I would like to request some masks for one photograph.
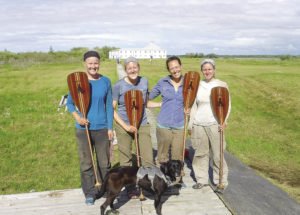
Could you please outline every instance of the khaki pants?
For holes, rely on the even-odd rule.
[[[173,160],[182,160],[183,150],[183,137],[184,133],[183,129],[176,129],[158,128],[157,126],[156,135],[157,133],[158,155],[158,162],[160,163],[167,162],[171,156],[172,161]],[[171,155],[169,155],[169,150],[171,150]]]
[[[118,142],[119,154],[120,165],[123,166],[130,166],[134,165],[133,153],[136,155],[136,150],[132,152],[132,145],[134,141],[134,134],[128,132],[123,129],[120,125],[116,124],[115,129],[116,127],[116,134]],[[138,140],[140,152],[141,164],[142,166],[149,167],[154,165],[153,160],[153,152],[151,139],[150,132],[150,125],[149,124],[140,126],[138,133]]]
[[[192,165],[195,175],[197,182],[203,184],[207,184],[209,179],[209,173],[208,175],[209,165],[209,159],[210,151],[212,156],[213,172],[213,183],[217,185],[219,182],[220,153],[220,134],[218,131],[218,125],[205,126],[201,126],[193,125],[191,138],[193,149],[194,147],[195,152]],[[223,161],[223,177],[222,181],[225,186],[229,185],[228,184],[228,168],[225,159]],[[226,145],[225,138],[223,138],[223,148],[225,151]]]

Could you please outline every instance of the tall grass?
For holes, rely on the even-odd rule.
[[[66,77],[70,72],[83,70],[83,64],[69,61],[65,63],[45,63],[25,65],[5,64],[0,64],[0,169],[0,194],[26,192],[33,190],[39,191],[80,187],[79,165],[76,142],[74,132],[74,121],[70,114],[62,110],[58,112],[57,108],[60,98],[68,91]],[[257,170],[300,201],[299,175],[300,165],[299,140],[300,110],[299,89],[300,75],[299,71],[300,59],[283,60],[277,59],[229,59],[221,58],[216,60],[217,64],[217,77],[225,81],[229,84],[232,101],[232,110],[228,127],[226,131],[227,149],[244,162]],[[154,86],[158,80],[168,74],[166,69],[164,60],[155,60],[151,62],[147,60],[141,60],[141,74],[149,79],[150,89]],[[109,77],[114,84],[117,80],[115,61],[103,61],[101,65],[101,73]],[[200,59],[182,58],[184,71],[194,70],[199,71]]]
[[[261,172],[266,176],[276,181],[278,185],[285,189],[289,189],[291,194],[299,200],[300,196],[299,188],[300,184],[300,177],[299,173],[300,167],[300,148],[299,144],[300,134],[300,104],[299,95],[300,91],[298,85],[300,78],[299,68],[300,60],[288,61],[270,60],[272,61],[245,61],[229,64],[221,62],[220,63],[224,72],[224,79],[230,84],[233,101],[233,107],[230,126],[227,133],[228,141],[228,150],[235,154],[243,161]]]

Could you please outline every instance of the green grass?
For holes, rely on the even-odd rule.
[[[226,80],[230,86],[233,106],[230,121],[230,125],[227,132],[228,150],[234,154],[250,166],[259,171],[267,177],[272,179],[271,181],[287,191],[295,198],[300,201],[300,177],[299,173],[300,167],[300,148],[299,144],[300,134],[300,104],[299,95],[300,91],[298,85],[300,78],[299,68],[300,60],[288,61],[268,60],[262,61],[246,60],[239,62],[229,61],[225,61],[219,64],[223,71],[222,79]]]
[[[83,65],[79,63],[14,65],[0,64],[0,168],[0,194],[27,192],[34,190],[39,191],[80,187],[79,165],[76,142],[74,132],[74,120],[68,112],[61,111],[57,112],[58,101],[68,91],[66,77],[70,72],[83,70]],[[300,202],[300,155],[299,150],[300,128],[300,102],[299,97],[300,91],[298,86],[300,81],[300,59],[294,59],[283,61],[276,59],[222,59],[217,59],[217,77],[228,82],[232,99],[232,110],[228,127],[226,131],[227,149],[233,154],[287,192]],[[152,88],[158,80],[168,74],[166,70],[164,60],[156,60],[151,63],[147,60],[141,60],[141,74],[149,79],[150,88]],[[117,80],[115,61],[106,61],[101,64],[101,73],[109,77],[114,84]],[[184,71],[194,70],[199,71],[200,59],[183,58]]]

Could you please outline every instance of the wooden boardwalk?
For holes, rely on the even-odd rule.
[[[81,215],[100,214],[100,205],[104,202],[104,198],[97,200],[93,206],[87,206],[84,202],[84,196],[80,188],[71,190],[63,190],[31,193],[8,195],[0,195],[0,215],[13,215],[17,214],[28,215]],[[174,188],[168,191],[164,197],[165,202],[162,208],[162,213],[165,215],[226,215],[232,214],[230,212],[210,187],[206,187],[201,190],[195,190],[191,187],[194,183],[191,177],[189,176],[190,172],[189,168],[185,167],[186,174],[184,178],[184,181],[187,186],[187,188],[179,190]],[[150,215],[155,214],[154,202],[150,194],[146,201],[133,200],[129,200],[124,192],[122,192],[118,201],[115,205],[119,212],[119,214],[130,215]],[[109,214],[110,210],[108,206],[106,214]]]

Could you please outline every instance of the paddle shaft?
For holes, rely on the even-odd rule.
[[[223,138],[223,129],[220,127],[223,126],[223,118],[224,114],[223,110],[222,105],[220,105],[218,106],[218,110],[219,112],[221,117],[220,118],[220,126],[219,124],[220,128],[219,132],[220,134],[220,158],[219,175],[219,185],[218,185],[221,189],[223,186],[223,165],[224,155]]]
[[[220,162],[219,177],[219,186],[220,186],[224,185],[222,184],[223,182],[223,161],[224,157],[223,142],[223,130],[220,130]]]
[[[138,134],[136,131],[134,134],[135,142],[136,150],[137,164],[139,168],[141,166],[140,159],[140,154],[139,145],[138,138]]]
[[[183,142],[183,146],[182,157],[182,161],[184,161],[185,153],[186,140],[187,132],[188,119],[188,115],[187,114],[183,114],[185,115],[184,120],[184,127]]]
[[[85,125],[85,128],[88,141],[90,152],[91,157],[92,161],[93,171],[94,171],[95,179],[96,181],[95,186],[97,186],[97,187],[101,185],[101,183],[99,181],[97,173],[97,169],[96,169],[94,157],[93,152],[92,146],[90,138],[89,129],[88,131],[88,127],[89,126]]]
[[[137,164],[139,168],[141,164],[140,163],[140,152],[139,148],[138,135],[138,130],[134,133],[135,144],[136,148]],[[137,125],[137,112],[136,108],[133,108],[132,111],[133,122],[134,126],[138,129]]]
[[[184,128],[183,141],[182,156],[182,161],[184,161],[185,150],[186,142],[187,130],[188,120],[188,116],[185,112],[184,114]],[[190,102],[191,93],[191,89],[189,87],[187,94],[186,100],[186,104],[184,108],[186,111],[189,107],[188,106]]]
[[[188,116],[185,112],[184,115],[184,128],[183,139],[182,156],[182,160],[184,163],[185,155],[185,150],[186,142],[187,130],[188,120]],[[185,109],[186,111],[189,107],[189,105],[191,97],[191,88],[189,88],[187,93],[186,102]],[[184,176],[185,174],[183,169],[182,167],[181,175]]]
[[[95,177],[96,182],[95,185],[97,187],[101,185],[98,178],[97,171],[95,166],[95,162],[93,154],[92,144],[91,143],[90,136],[88,128],[88,125],[85,125],[85,128],[88,142],[90,151],[91,158],[92,160],[92,164]],[[86,112],[84,104],[83,96],[81,92],[80,91],[78,95],[80,108],[82,110],[82,114],[85,119],[86,117]],[[79,77],[78,75],[74,76],[78,79]]]

